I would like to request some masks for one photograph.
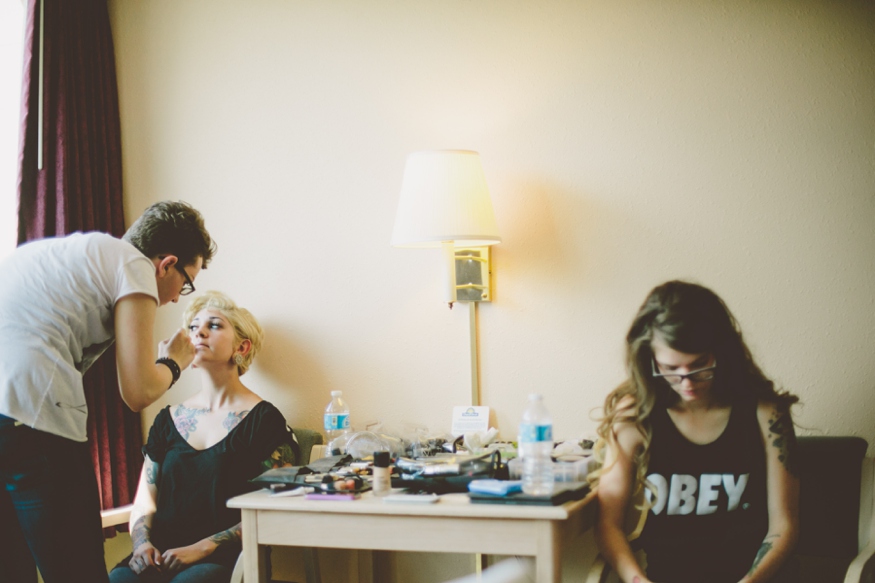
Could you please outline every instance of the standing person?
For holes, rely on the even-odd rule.
[[[735,320],[723,301],[707,287],[673,280],[653,289],[637,314],[626,338],[627,379],[606,397],[597,453],[605,465],[591,477],[598,491],[599,513],[596,534],[601,552],[625,583],[759,583],[783,580],[791,571],[788,561],[797,539],[799,483],[794,468],[795,437],[789,408],[798,398],[785,392],[777,392],[754,361]],[[647,520],[638,542],[647,555],[646,573],[638,564],[623,530],[627,509],[639,489],[645,488]]]
[[[184,329],[158,345],[157,360],[153,332],[157,308],[194,291],[194,280],[216,251],[199,212],[183,202],[160,202],[149,207],[120,240],[103,233],[82,233],[36,241],[21,246],[0,264],[0,531],[0,582],[35,582],[37,566],[45,583],[106,581],[98,488],[86,438],[87,411],[82,375],[110,344],[115,340],[120,393],[127,406],[138,412],[162,396],[191,362],[196,351]]]
[[[182,317],[197,351],[192,366],[200,370],[202,390],[179,405],[166,407],[157,415],[144,448],[145,460],[130,520],[133,552],[110,572],[110,583],[228,583],[241,549],[240,510],[227,508],[228,498],[256,489],[248,482],[267,469],[293,464],[295,459],[292,447],[296,445],[283,416],[271,403],[263,400],[241,382],[240,378],[249,368],[263,341],[263,330],[249,311],[239,307],[227,296],[218,292],[208,292],[192,302]]]

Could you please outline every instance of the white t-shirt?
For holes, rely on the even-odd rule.
[[[81,442],[86,441],[87,410],[82,375],[114,340],[114,305],[124,296],[139,293],[158,299],[154,263],[130,244],[103,233],[76,233],[66,237],[38,240],[21,246],[0,264],[0,413],[40,430]]]

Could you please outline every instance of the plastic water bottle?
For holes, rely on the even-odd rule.
[[[331,391],[332,400],[325,409],[324,418],[324,426],[329,444],[337,438],[350,432],[349,408],[346,403],[342,398],[342,391]]]
[[[551,455],[553,447],[552,426],[552,419],[544,405],[542,395],[532,393],[529,397],[528,405],[523,414],[519,429],[519,452],[522,459],[522,489],[525,494],[540,496],[552,495],[554,483],[553,465]]]

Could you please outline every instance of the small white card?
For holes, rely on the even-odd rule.
[[[475,432],[484,432],[488,431],[489,425],[489,412],[490,408],[486,406],[457,406],[453,408],[452,425],[451,434],[457,437],[466,433]]]

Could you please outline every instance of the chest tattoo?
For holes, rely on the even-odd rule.
[[[235,427],[236,427],[249,412],[249,410],[245,410],[238,412],[229,412],[226,418],[224,419],[222,424],[224,429],[229,433]]]
[[[210,410],[206,409],[199,409],[189,408],[179,404],[176,410],[173,419],[175,426],[182,437],[187,440],[197,429],[199,420]]]

